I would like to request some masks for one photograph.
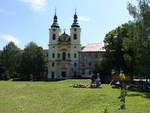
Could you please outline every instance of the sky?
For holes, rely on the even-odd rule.
[[[132,0],[0,0],[0,50],[2,50],[5,45],[9,43],[7,42],[13,41],[19,48],[24,49],[24,48],[30,41],[34,42],[46,49],[48,48],[49,33],[48,29],[49,29],[53,21],[53,17],[55,12],[55,7],[57,11],[58,21],[58,22],[62,30],[62,32],[64,28],[69,35],[69,30],[73,22],[73,18],[75,11],[76,8],[77,10],[78,19],[82,30],[81,35],[81,44],[84,46],[88,44],[89,43],[98,43],[103,42],[105,35],[110,31],[114,29],[118,26],[129,21],[130,20],[132,20],[132,18],[129,14],[127,8],[127,2]]]

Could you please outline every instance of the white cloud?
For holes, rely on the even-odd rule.
[[[39,11],[43,9],[43,7],[44,9],[47,4],[47,0],[19,0],[22,2],[29,4],[34,11]]]
[[[78,18],[79,21],[82,21],[87,22],[92,20],[88,17],[80,16]]]
[[[0,39],[1,39],[7,42],[13,42],[18,45],[20,42],[17,38],[13,36],[8,34],[3,34],[5,35],[0,35]]]

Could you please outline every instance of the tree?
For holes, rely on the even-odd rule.
[[[133,67],[132,67],[134,63],[133,56],[134,53],[132,44],[133,44],[132,36],[130,32],[131,32],[130,29],[131,31],[132,24],[126,24],[128,23],[124,24],[118,27],[114,30],[113,30],[107,34],[106,35],[104,40],[105,46],[107,57],[110,61],[108,62],[111,63],[112,67],[112,69],[113,69],[119,73],[120,73],[121,69],[122,70],[126,73],[133,73]]]
[[[135,73],[145,75],[145,76],[148,75],[150,76],[149,72],[150,62],[150,58],[149,60],[150,54],[150,0],[137,0],[138,2],[138,6],[136,6],[130,3],[128,3],[128,9],[131,16],[133,16],[134,20],[134,29],[133,31],[135,42],[134,44],[136,48],[134,49],[135,55]]]
[[[20,65],[19,66],[20,62],[20,49],[12,42],[11,42],[7,44],[4,48],[1,54],[1,65],[2,69],[4,72],[4,79],[14,78],[18,76],[18,69]]]
[[[44,52],[42,48],[42,47],[37,46],[35,43],[32,42],[30,43],[26,46],[22,55],[21,67],[20,71],[21,75],[21,79],[24,80],[42,80],[46,78],[44,72],[45,74],[45,69],[47,69],[46,65],[46,61]]]

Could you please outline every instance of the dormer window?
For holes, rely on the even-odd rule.
[[[52,39],[55,40],[56,38],[56,34],[53,34]]]
[[[73,39],[76,40],[77,40],[77,34],[74,34]]]

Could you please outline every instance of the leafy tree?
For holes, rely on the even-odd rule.
[[[46,78],[45,76],[45,72],[46,70],[44,69],[48,69],[46,67],[46,61],[44,52],[42,48],[42,47],[37,46],[35,43],[32,42],[30,43],[26,46],[22,55],[21,67],[20,71],[21,75],[21,79],[24,80],[42,80]]]
[[[136,6],[130,3],[128,3],[128,9],[131,16],[133,16],[134,20],[134,28],[133,32],[135,41],[134,45],[135,47],[134,51],[135,55],[135,71],[137,74],[148,75],[150,76],[149,73],[150,61],[149,56],[150,58],[150,0],[137,0],[138,4],[138,6]]]
[[[11,42],[7,44],[4,48],[1,54],[1,65],[2,69],[4,72],[4,79],[14,78],[18,76],[18,69],[20,65],[19,66],[20,62],[20,49],[12,42]]]
[[[132,27],[132,24],[124,24],[118,27],[114,30],[113,30],[107,34],[106,35],[104,40],[105,44],[106,53],[108,57],[109,61],[110,59],[109,63],[111,63],[113,69],[117,71],[119,74],[122,69],[125,73],[133,73],[133,67],[132,67],[134,63],[133,57],[133,53],[134,53],[132,45],[133,43],[132,36],[130,32],[130,28]]]

